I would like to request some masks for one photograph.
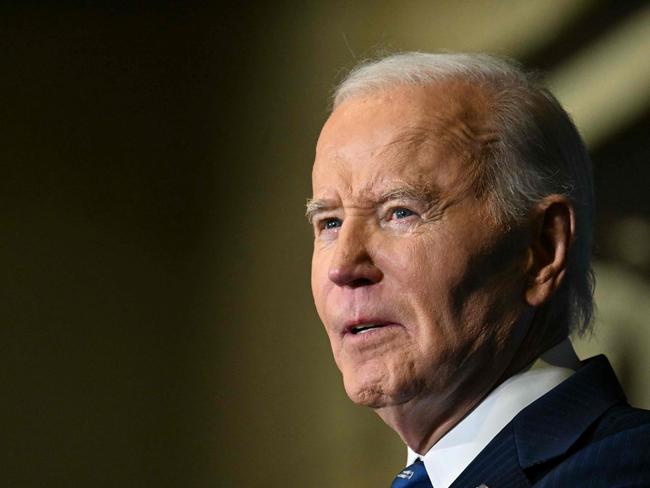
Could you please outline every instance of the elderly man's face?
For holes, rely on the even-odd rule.
[[[474,377],[495,381],[504,368],[519,340],[514,330],[523,308],[525,247],[493,222],[484,200],[477,197],[472,186],[470,159],[479,155],[482,145],[490,142],[492,134],[482,119],[480,94],[467,92],[466,88],[443,85],[425,88],[413,87],[394,88],[347,101],[335,110],[320,133],[313,173],[313,201],[311,205],[315,235],[312,269],[312,288],[317,310],[326,328],[337,364],[342,372],[347,393],[354,402],[375,407],[401,404],[424,396],[450,400],[460,388],[476,388]]]

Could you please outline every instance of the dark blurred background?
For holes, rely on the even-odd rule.
[[[346,69],[365,57],[396,50],[484,50],[512,57],[547,72],[549,84],[574,117],[593,154],[598,196],[596,251],[598,322],[595,337],[576,341],[581,356],[607,351],[634,405],[650,408],[650,164],[650,9],[647,2],[569,0],[310,2],[229,3],[148,2],[0,2],[0,146],[1,150],[0,211],[3,286],[0,345],[1,427],[0,471],[4,487],[384,487],[406,458],[400,440],[369,411],[348,402],[310,299],[309,282],[311,231],[303,219],[304,201],[310,194],[310,169],[317,132],[327,115],[328,95]]]

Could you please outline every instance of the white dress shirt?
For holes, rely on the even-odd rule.
[[[569,377],[580,365],[568,338],[543,355],[528,369],[509,378],[492,391],[487,397],[434,445],[426,454],[421,455],[408,448],[407,465],[412,464],[418,457],[422,459],[434,488],[448,488],[483,449],[519,412]]]

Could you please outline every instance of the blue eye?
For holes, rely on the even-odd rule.
[[[394,210],[393,211],[392,213],[395,219],[403,219],[408,217],[415,214],[414,213],[414,212],[408,209],[404,208],[398,208]]]
[[[322,225],[324,229],[332,229],[339,228],[342,224],[341,220],[337,218],[331,218],[325,220]]]

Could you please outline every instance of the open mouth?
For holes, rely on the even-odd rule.
[[[363,334],[375,329],[382,327],[383,327],[383,324],[362,324],[355,326],[351,327],[350,332],[355,335]]]

